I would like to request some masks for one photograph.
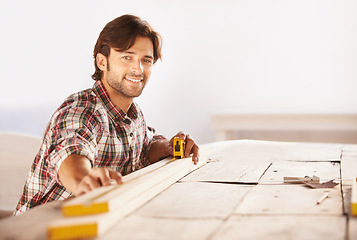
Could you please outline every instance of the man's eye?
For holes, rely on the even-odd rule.
[[[151,64],[154,62],[150,59],[144,59],[143,62]]]
[[[130,56],[123,56],[122,58],[126,60],[130,60],[131,59]]]

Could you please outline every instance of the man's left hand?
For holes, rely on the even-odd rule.
[[[192,160],[196,166],[199,160],[199,148],[195,141],[193,140],[189,134],[185,134],[185,133],[181,131],[178,133],[173,137],[171,139],[169,142],[169,150],[172,155],[173,155],[173,144],[174,138],[178,137],[183,140],[184,140],[184,157],[190,157],[192,154]]]

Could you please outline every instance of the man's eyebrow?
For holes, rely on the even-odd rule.
[[[137,53],[130,51],[125,51],[127,50],[121,51],[115,50],[122,53],[131,54],[135,55]],[[143,57],[147,58],[154,59],[154,57],[150,55],[146,55]]]
[[[118,52],[130,54],[135,54],[135,52],[127,51],[126,50],[122,51],[118,50]]]

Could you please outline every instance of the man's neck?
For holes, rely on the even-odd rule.
[[[106,81],[102,81],[103,84],[108,93],[110,100],[119,108],[126,113],[127,113],[130,107],[133,102],[133,98],[129,98],[124,96],[120,94],[115,90],[111,88],[111,87],[107,85]]]

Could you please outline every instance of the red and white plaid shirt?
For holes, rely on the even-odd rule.
[[[154,135],[154,130],[146,125],[142,112],[136,103],[132,104],[127,114],[117,107],[110,99],[108,94],[101,81],[96,81],[92,89],[88,89],[72,95],[57,109],[46,128],[42,144],[32,166],[21,197],[15,210],[15,214],[21,213],[32,207],[55,200],[62,200],[71,196],[71,192],[66,189],[59,180],[58,171],[61,164],[69,155],[74,154],[86,156],[91,162],[93,167],[108,167],[117,171],[124,175],[149,165],[147,156],[151,143],[156,140],[165,138],[159,135]]]

